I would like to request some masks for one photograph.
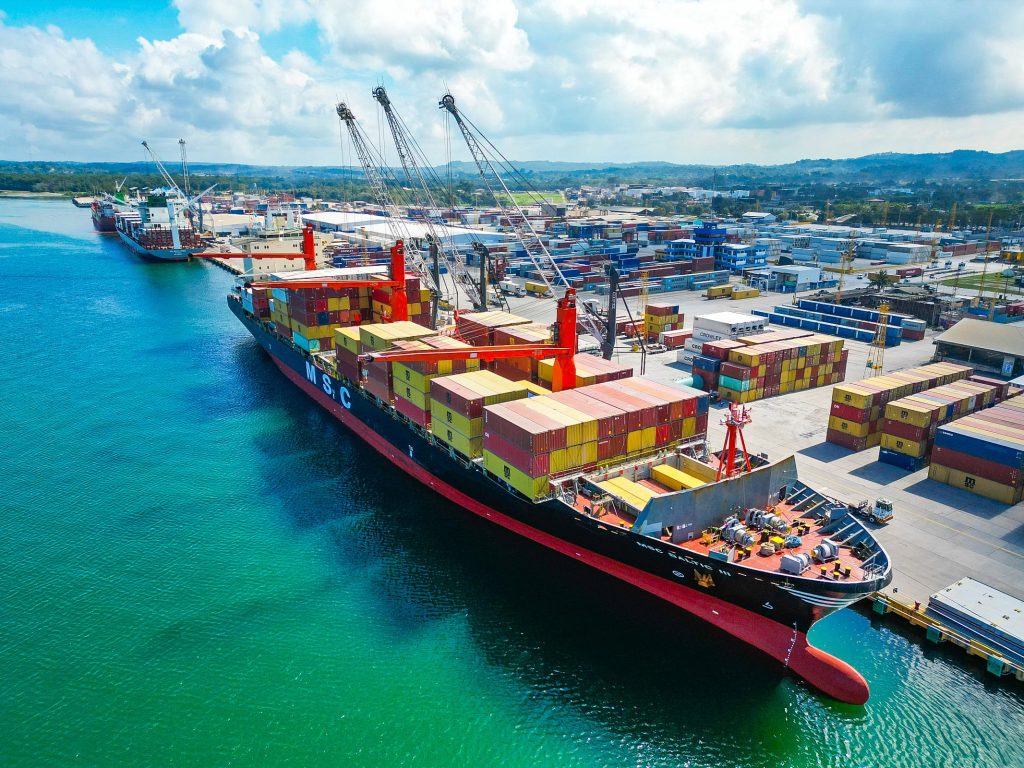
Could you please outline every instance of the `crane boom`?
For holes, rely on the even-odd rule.
[[[149,145],[147,141],[143,140],[141,144],[147,151],[151,158],[154,162],[163,180],[168,187],[185,197],[185,195],[169,173],[163,163]]]
[[[336,109],[339,118],[346,128],[366,177],[377,202],[387,213],[389,226],[394,230],[395,240],[403,240],[402,234],[397,231],[402,229],[400,212],[394,199],[387,187],[382,170],[383,163],[378,162],[351,109],[344,102],[338,102]],[[439,292],[439,288],[428,265],[416,249],[411,248],[406,251],[406,257],[412,255],[415,262],[414,269],[428,284],[432,290]]]
[[[384,87],[379,85],[371,93],[383,109],[393,138],[398,155],[410,184],[419,186],[430,209],[438,208],[431,189],[420,166],[417,162],[414,150],[414,142],[410,142],[408,133],[400,117],[395,110]],[[449,239],[449,253],[457,276],[464,284],[475,285],[477,297],[470,297],[481,310],[487,310],[486,286],[474,284],[464,259]],[[440,247],[443,242],[429,215],[425,215],[423,221],[435,243]]]
[[[557,282],[569,290],[569,283],[511,192],[501,175],[496,169],[456,104],[454,97],[447,92],[439,102],[439,107],[446,110],[455,120],[474,159],[483,182],[501,210],[506,213],[512,228],[548,289],[553,288],[544,271],[545,267],[552,269],[557,277]],[[605,334],[587,307],[581,319],[589,335],[593,336],[602,346],[605,342]],[[502,195],[497,194],[489,179],[490,174],[501,187]],[[510,200],[516,215],[510,215],[504,200]]]

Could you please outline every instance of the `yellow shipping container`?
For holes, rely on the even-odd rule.
[[[401,397],[414,405],[421,410],[431,410],[431,401],[428,393],[423,392],[410,385],[394,379],[393,384],[393,389],[396,396]]]
[[[933,463],[929,466],[929,478],[945,483],[953,487],[958,487],[978,495],[1009,505],[1017,504],[1024,499],[1024,487],[1017,487],[998,483],[989,479],[976,476],[957,469],[946,467]]]
[[[334,327],[334,333],[335,343],[336,347],[345,349],[351,352],[359,354],[360,350],[360,333],[358,327]]]
[[[425,374],[418,371],[414,370],[407,365],[399,362],[392,364],[393,377],[396,385],[400,382],[422,393],[429,394],[430,388],[430,380],[441,374]]]
[[[922,402],[916,403],[904,399],[890,403],[885,406],[885,418],[919,427],[927,427],[935,420],[936,414],[943,406],[936,404],[930,405]]]
[[[688,417],[683,419],[682,434],[683,437],[690,437],[696,434],[697,428],[696,417]]]
[[[597,419],[591,416],[563,403],[543,398],[545,399],[534,399],[531,404],[540,406],[546,411],[554,410],[574,420],[574,423],[568,424],[566,434],[568,445],[576,445],[598,440],[598,426]]]
[[[656,444],[656,427],[650,427],[640,430],[641,435],[640,442],[642,450],[649,450],[655,448]]]
[[[459,432],[470,437],[478,437],[483,435],[483,416],[472,419],[453,411],[445,405],[434,399],[430,399],[430,406],[433,431],[437,434],[441,426],[450,427]]]
[[[613,496],[622,500],[629,506],[639,511],[643,509],[651,498],[655,495],[653,491],[639,484],[622,477],[618,477],[597,483],[599,486]]]
[[[675,491],[694,488],[701,486],[705,484],[703,480],[666,464],[655,466],[651,468],[651,479]]]
[[[581,444],[551,451],[549,455],[550,473],[554,475],[596,464],[597,460],[597,441]]]
[[[507,463],[501,458],[489,451],[483,451],[484,467],[494,476],[507,483],[521,494],[532,500],[540,498],[547,495],[549,490],[549,479],[548,475],[532,477]]]
[[[641,451],[641,446],[642,430],[634,430],[627,433],[626,447],[627,455],[635,454]]]
[[[471,458],[480,456],[482,451],[482,434],[475,436],[470,436],[454,428],[450,425],[438,424],[432,421],[431,431],[437,439],[447,444],[459,452]],[[482,424],[482,418],[473,420]]]
[[[851,422],[836,416],[829,416],[828,427],[856,437],[865,437],[869,435],[871,430],[871,422],[859,423]]]
[[[856,384],[845,384],[834,387],[833,392],[832,401],[838,403],[846,404],[858,409],[863,409],[871,406],[874,392]]]
[[[928,451],[928,446],[926,442],[918,442],[886,433],[881,433],[880,442],[881,447],[892,451],[919,458],[925,456]]]
[[[378,351],[385,350],[391,347],[394,341],[403,340],[413,340],[436,335],[435,331],[410,321],[398,321],[400,322],[370,324],[359,326],[360,341],[364,350],[373,350]]]

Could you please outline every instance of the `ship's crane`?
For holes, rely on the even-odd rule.
[[[438,209],[432,188],[441,188],[440,181],[433,172],[423,153],[393,105],[384,87],[379,85],[372,92],[373,97],[381,106],[385,114],[399,158],[411,187],[421,189],[425,206],[431,210]],[[474,282],[466,264],[450,237],[444,238],[439,234],[429,214],[423,217],[423,223],[427,228],[433,241],[440,247],[447,240],[447,251],[457,281],[474,288],[477,295],[469,297],[482,312],[487,309],[487,288],[483,281]],[[417,161],[417,153],[424,161],[422,165]],[[440,296],[435,294],[435,301]]]
[[[216,184],[212,185],[198,195],[191,197],[177,184],[153,149],[149,145],[144,139],[141,143],[155,164],[164,182],[169,189],[177,193],[184,200],[186,209],[198,211],[200,218],[200,232],[202,228],[202,209],[201,202],[203,197],[215,188]],[[169,217],[172,227],[172,231],[176,231],[176,219],[174,214],[176,210],[173,203],[169,201]],[[180,140],[182,148],[183,158],[184,163],[184,139]],[[186,174],[186,187],[188,183]]]
[[[561,391],[575,387],[576,372],[574,358],[577,346],[577,318],[575,289],[569,288],[564,297],[558,299],[554,328],[554,345],[538,344],[476,346],[463,349],[441,349],[417,351],[389,351],[360,354],[360,362],[434,362],[442,360],[470,360],[492,361],[501,359],[526,358],[543,359],[554,357],[552,375],[552,391]]]
[[[341,101],[335,106],[340,121],[347,130],[369,185],[378,204],[386,211],[388,223],[396,240],[410,240],[409,235],[405,230],[398,207],[387,185],[385,178],[385,164],[378,154],[371,146],[350,108]],[[415,247],[406,251],[407,258],[411,256],[414,263],[414,271],[427,281],[430,290],[440,294],[440,287],[426,261]]]
[[[444,109],[454,118],[473,157],[485,186],[507,218],[514,232],[549,290],[553,287],[544,270],[551,269],[557,277],[556,282],[567,288],[569,284],[513,194],[485,150],[484,143],[495,155],[498,163],[510,168],[510,163],[458,108],[452,95],[447,92],[439,102],[440,108]],[[588,334],[592,336],[603,346],[605,342],[605,334],[589,308],[585,307],[581,320]],[[510,211],[505,201],[510,201],[514,211]],[[500,190],[495,189],[492,179],[500,186]]]

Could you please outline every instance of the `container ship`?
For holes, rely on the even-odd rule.
[[[104,196],[93,200],[90,206],[93,225],[97,232],[108,234],[116,232],[115,219],[118,210],[115,199],[110,196]]]
[[[847,508],[799,481],[793,456],[774,461],[747,453],[741,430],[750,417],[744,406],[731,405],[725,420],[728,437],[721,451],[711,452],[706,443],[709,395],[694,389],[658,384],[610,361],[576,352],[576,297],[571,288],[557,302],[556,321],[550,328],[504,312],[457,313],[453,328],[430,329],[430,293],[405,274],[401,242],[392,249],[390,275],[372,267],[281,273],[262,283],[245,282],[228,296],[228,305],[283,374],[395,467],[459,506],[511,532],[628,583],[694,615],[766,653],[827,696],[859,705],[870,695],[866,681],[852,666],[808,644],[807,633],[816,621],[884,587],[892,578],[887,553]]]
[[[194,228],[188,214],[188,206],[184,197],[167,191],[154,191],[149,194],[134,207],[115,214],[115,230],[123,243],[131,250],[143,258],[160,261],[186,261],[190,256],[206,249],[208,245]]]

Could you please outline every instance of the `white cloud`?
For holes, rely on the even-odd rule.
[[[1024,6],[998,2],[980,15],[967,3],[786,1],[637,0],[627,5],[609,0],[525,0],[442,0],[429,6],[412,0],[241,0],[232,4],[177,0],[180,34],[138,39],[135,52],[115,58],[66,29],[9,26],[0,18],[0,139],[9,158],[137,159],[136,142],[143,137],[159,148],[186,136],[195,160],[300,164],[341,162],[334,100],[348,100],[371,138],[379,135],[379,115],[368,91],[383,80],[397,108],[436,163],[444,160],[444,121],[436,102],[448,86],[465,112],[511,156],[526,159],[606,160],[659,159],[694,162],[779,161],[810,155],[847,156],[865,151],[1013,147],[1013,126],[1024,106],[1024,68],[1017,66],[1016,30],[1024,28]],[[276,57],[268,55],[266,41],[275,35],[298,48]],[[469,156],[457,140],[455,157]]]

